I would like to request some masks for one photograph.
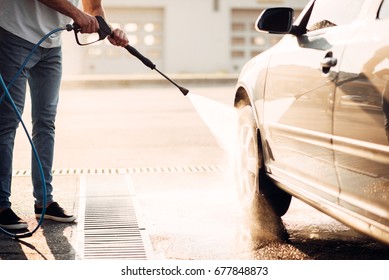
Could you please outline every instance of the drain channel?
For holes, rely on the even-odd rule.
[[[84,226],[84,259],[138,259],[143,260],[147,259],[146,254],[137,220],[135,211],[130,198],[88,198],[86,201],[86,206]]]
[[[56,176],[59,175],[71,175],[94,174],[98,174],[96,175],[105,174],[117,174],[121,175],[128,174],[136,174],[159,173],[192,173],[215,172],[219,172],[220,168],[217,166],[213,166],[199,165],[197,166],[176,166],[154,167],[143,167],[121,168],[81,168],[83,169],[72,168],[56,169],[52,170],[52,174]],[[17,177],[26,176],[31,176],[31,170],[17,170],[13,172],[13,176]]]
[[[146,229],[139,226],[136,210],[135,195],[131,192],[127,182],[124,176],[111,177],[94,175],[92,176],[83,176],[83,182],[81,186],[83,195],[80,201],[80,211],[78,227],[78,256],[82,259],[120,259],[143,260],[147,260],[147,255],[145,244],[149,242],[147,239]]]

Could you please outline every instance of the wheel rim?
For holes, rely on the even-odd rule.
[[[258,192],[258,178],[259,174],[258,155],[258,150],[255,129],[250,123],[245,122],[240,125],[239,134],[239,150],[238,183],[238,194],[243,205],[250,205],[256,196]]]

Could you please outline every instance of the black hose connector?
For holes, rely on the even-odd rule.
[[[73,30],[74,28],[75,27],[71,24],[67,24],[65,28],[63,29],[69,32]]]

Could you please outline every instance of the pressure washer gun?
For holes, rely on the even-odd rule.
[[[76,23],[66,25],[66,31],[74,31],[75,36],[77,44],[81,46],[89,45],[105,39],[105,38],[109,36],[113,38],[114,36],[111,28],[104,19],[104,18],[100,16],[96,16],[99,26],[98,34],[99,38],[91,42],[83,43],[79,38],[79,34],[82,28]],[[144,56],[136,49],[130,45],[127,45],[125,48],[129,53],[137,58],[145,65],[151,69],[156,71],[166,79],[178,88],[183,94],[185,97],[189,92],[189,90],[179,85],[163,73],[157,69],[155,64],[151,60]]]

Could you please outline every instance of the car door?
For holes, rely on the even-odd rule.
[[[337,178],[332,147],[333,115],[333,103],[335,88],[335,83],[339,69],[339,62],[348,39],[352,37],[354,30],[351,24],[358,16],[364,0],[317,0],[302,18],[299,28],[306,28],[307,32],[300,36],[286,35],[273,53],[269,64],[265,88],[264,115],[264,124],[272,155],[271,159],[268,164],[273,174],[307,190],[318,198],[323,198],[336,204],[339,193],[339,186]]]
[[[335,158],[341,187],[340,204],[366,217],[381,221],[389,227],[389,32],[389,0],[384,0],[381,7],[381,1],[371,1],[376,3],[367,13],[368,20],[361,26],[346,48],[340,67],[340,73],[336,93],[334,117],[334,142]]]

